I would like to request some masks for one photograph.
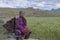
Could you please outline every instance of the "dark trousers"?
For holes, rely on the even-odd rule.
[[[31,33],[26,34],[26,36],[23,32],[21,35],[25,38],[23,39],[28,39]],[[16,40],[18,40],[22,37],[16,37]]]
[[[29,33],[25,35],[24,39],[28,39],[31,33]]]
[[[19,40],[19,37],[16,37],[16,40]]]

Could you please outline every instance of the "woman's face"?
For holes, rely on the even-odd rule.
[[[24,16],[24,13],[19,13],[19,16]]]

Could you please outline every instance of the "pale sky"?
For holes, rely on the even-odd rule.
[[[15,8],[26,8],[31,7],[40,9],[49,10],[53,8],[55,9],[60,8],[60,0],[0,0],[0,7],[4,7]]]

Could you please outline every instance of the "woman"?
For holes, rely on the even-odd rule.
[[[19,17],[16,18],[15,23],[15,30],[16,40],[19,40],[19,36],[20,38],[23,34],[25,36],[24,39],[28,39],[30,35],[31,31],[27,29],[29,28],[25,27],[27,26],[26,23],[26,18],[25,20],[24,15],[22,11],[19,12]]]

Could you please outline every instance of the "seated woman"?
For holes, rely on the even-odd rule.
[[[31,31],[25,26],[27,26],[26,23],[26,19],[24,18],[24,14],[21,10],[19,13],[19,17],[16,18],[15,23],[15,30],[16,40],[19,40],[19,37],[21,37],[21,35],[24,35],[24,39],[28,39],[31,33]]]

